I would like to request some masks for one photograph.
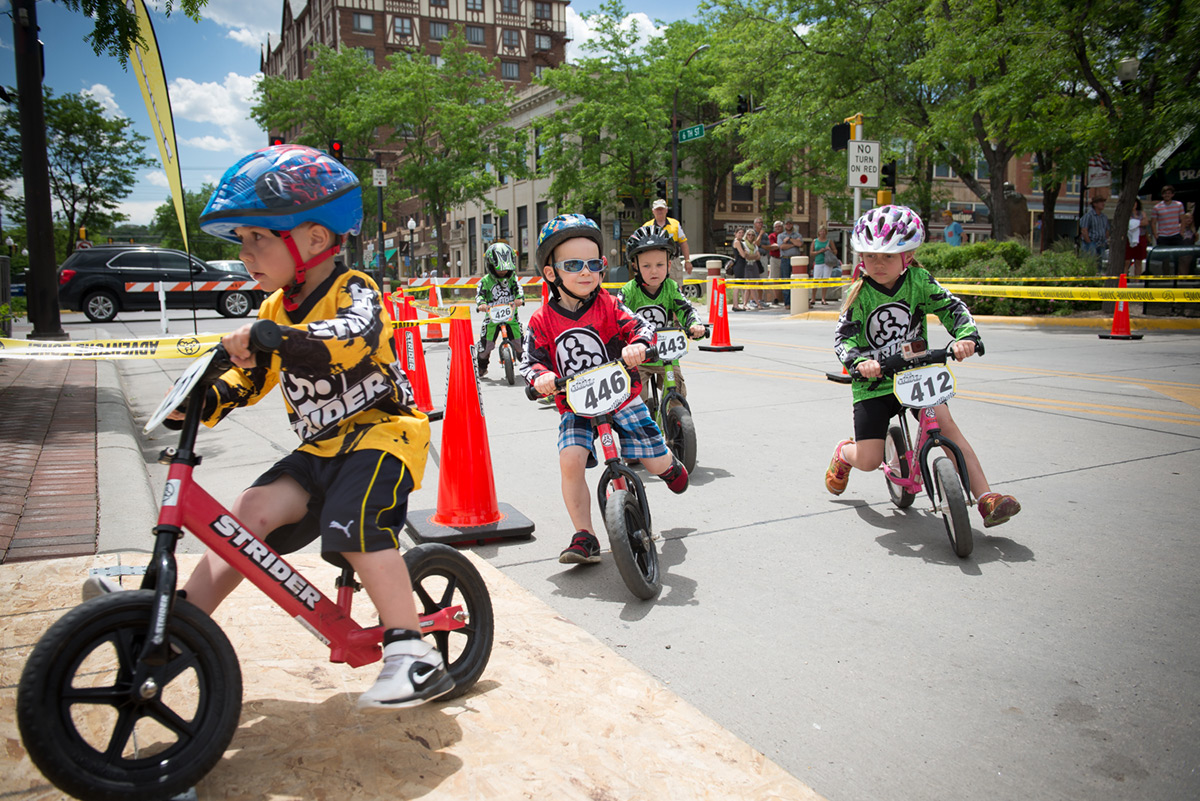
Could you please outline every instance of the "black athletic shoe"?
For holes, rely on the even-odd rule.
[[[563,564],[592,564],[600,562],[600,549],[598,539],[588,531],[577,531],[570,545],[560,553],[559,562]]]

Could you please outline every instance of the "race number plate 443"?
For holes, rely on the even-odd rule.
[[[675,330],[669,331],[661,330],[657,332],[656,345],[660,361],[676,361],[687,354],[687,339],[684,332]]]
[[[944,365],[931,365],[898,373],[894,376],[893,393],[904,406],[915,408],[927,408],[946,403],[955,393],[955,381],[952,372]]]
[[[577,414],[587,417],[594,417],[615,411],[629,398],[631,385],[629,373],[621,362],[612,362],[576,375],[567,383],[565,391],[567,404]]]

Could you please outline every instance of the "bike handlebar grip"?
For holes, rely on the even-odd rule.
[[[540,396],[539,394],[533,386],[528,383],[525,388],[525,392],[527,399],[532,400],[537,400]]]
[[[658,354],[657,347],[652,345],[653,346],[648,346],[645,352],[645,361],[657,361],[659,357]]]
[[[258,352],[274,352],[282,345],[282,334],[279,326],[274,321],[267,319],[261,319],[252,324],[250,332],[250,350]]]

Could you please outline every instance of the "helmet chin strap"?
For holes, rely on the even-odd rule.
[[[284,289],[283,304],[286,311],[295,311],[299,306],[296,297],[301,291],[305,281],[307,270],[331,257],[340,251],[341,245],[341,236],[335,237],[336,245],[314,256],[306,261],[302,261],[298,247],[291,235],[290,231],[279,231],[278,235],[285,243],[295,263],[294,280]]]

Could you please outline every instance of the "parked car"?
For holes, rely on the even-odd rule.
[[[166,305],[170,309],[200,308],[211,308],[228,317],[244,317],[260,305],[265,295],[253,282],[244,266],[231,268],[209,263],[178,250],[138,245],[95,246],[75,251],[58,269],[60,305],[64,308],[83,311],[93,322],[110,322],[122,311],[159,309],[157,291],[126,292],[126,283],[161,282],[171,284],[191,282],[192,290],[166,292]],[[227,286],[232,282],[249,282],[250,286]]]

